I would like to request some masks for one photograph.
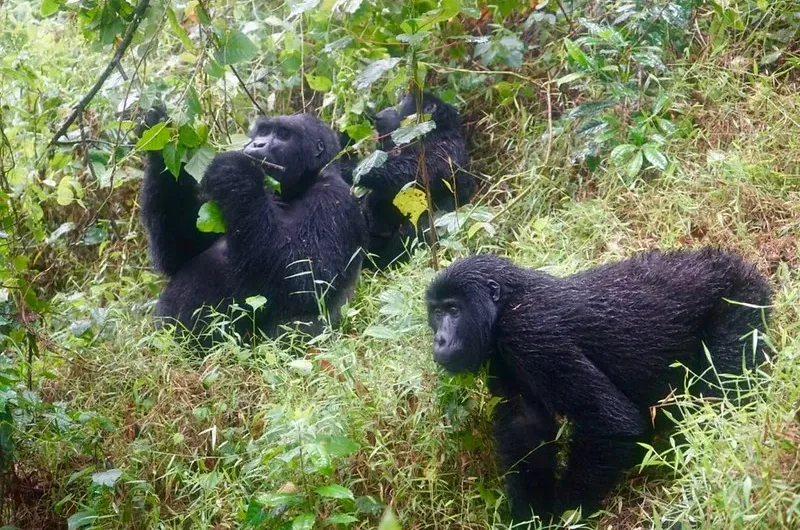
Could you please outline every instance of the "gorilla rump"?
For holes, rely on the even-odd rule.
[[[424,186],[423,175],[420,166],[420,154],[423,148],[425,169],[430,185],[434,210],[449,212],[469,202],[476,189],[476,180],[464,170],[470,161],[461,131],[461,122],[457,109],[426,91],[419,102],[412,93],[406,94],[397,108],[392,107],[382,110],[375,118],[376,128],[381,138],[378,146],[383,150],[388,150],[389,157],[382,166],[374,168],[360,177],[357,184],[369,190],[364,200],[364,208],[370,235],[368,249],[373,256],[374,265],[379,269],[407,259],[408,255],[406,248],[412,239],[424,240],[423,231],[430,225],[426,215],[421,219],[417,230],[392,202],[395,197],[407,184],[416,181],[419,186]],[[399,127],[403,120],[420,112],[431,116],[436,128],[409,144],[396,147],[388,135]]]
[[[669,367],[677,361],[706,379],[714,379],[704,348],[708,349],[717,373],[737,374],[764,361],[764,353],[747,334],[765,332],[768,310],[752,306],[769,306],[772,294],[765,278],[738,256],[713,249],[664,253],[653,251],[561,279],[520,267],[495,256],[474,256],[456,262],[435,279],[426,292],[429,322],[434,331],[433,358],[451,372],[476,371],[488,360],[490,390],[505,400],[497,407],[493,423],[501,465],[508,471],[507,488],[515,519],[530,520],[532,511],[543,517],[582,505],[585,514],[593,511],[624,470],[642,459],[637,444],[653,432],[648,410],[675,389],[684,389],[684,371]],[[573,422],[566,471],[556,480],[556,415],[564,415]],[[719,396],[720,384],[700,383],[698,391]]]
[[[255,322],[241,323],[239,332],[251,331],[253,326],[270,336],[276,336],[280,325],[296,325],[313,334],[319,331],[325,309],[335,324],[342,304],[352,293],[361,265],[360,249],[366,245],[366,226],[348,186],[341,180],[337,163],[330,163],[340,149],[336,135],[329,127],[311,115],[303,114],[270,118],[258,117],[250,132],[251,142],[241,151],[218,154],[205,173],[201,188],[182,166],[178,179],[166,170],[161,152],[148,153],[142,193],[142,217],[148,232],[153,265],[170,279],[158,302],[156,316],[171,319],[200,337],[207,330],[209,311],[202,306],[210,306],[223,313],[235,302],[254,295],[264,295],[268,303],[255,312]],[[196,227],[197,212],[205,200],[217,201],[226,224],[225,235],[202,234]],[[168,118],[160,109],[150,109],[145,120],[148,127]],[[280,195],[265,188],[265,171],[280,183]]]

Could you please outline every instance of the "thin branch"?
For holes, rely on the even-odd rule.
[[[133,19],[127,29],[122,41],[118,47],[112,59],[103,72],[89,91],[78,103],[68,117],[54,135],[48,144],[48,148],[53,146],[84,110],[100,89],[108,77],[117,67],[132,41],[136,31],[142,20],[145,12],[150,3],[150,0],[140,0],[134,12]]]

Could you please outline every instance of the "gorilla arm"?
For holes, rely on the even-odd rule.
[[[615,482],[622,470],[636,464],[638,453],[637,442],[648,429],[642,413],[609,379],[576,348],[570,345],[560,344],[546,350],[530,343],[541,338],[525,337],[525,343],[514,345],[521,350],[503,358],[522,375],[518,376],[524,398],[544,401],[550,410],[564,414],[575,423],[570,443],[568,468],[556,485],[554,505],[556,515],[580,505],[586,510],[594,510],[604,494]]]
[[[424,179],[420,164],[420,146],[405,147],[405,148],[397,154],[391,154],[383,165],[373,169],[366,174],[361,176],[358,185],[375,191],[383,196],[393,197],[407,184],[415,180],[422,185]],[[428,176],[432,187],[437,186],[441,180],[449,178],[455,170],[455,166],[451,159],[445,144],[425,141],[424,161]]]

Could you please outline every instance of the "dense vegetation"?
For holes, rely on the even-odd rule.
[[[202,0],[24,0],[0,0],[0,523],[13,528],[469,528],[501,528],[508,512],[491,449],[488,420],[494,404],[480,379],[442,377],[432,363],[421,293],[438,265],[470,252],[491,251],[563,275],[643,249],[718,245],[739,250],[769,275],[776,293],[770,369],[752,375],[756,399],[737,411],[727,402],[673,397],[688,412],[676,438],[663,441],[608,500],[605,511],[568,528],[800,528],[800,370],[798,240],[800,225],[800,102],[798,95],[800,8],[793,0],[442,1],[306,0],[286,2]],[[152,325],[150,316],[162,280],[150,269],[137,204],[143,149],[162,149],[200,174],[213,153],[239,146],[256,106],[267,114],[312,111],[361,142],[357,148],[365,157],[375,150],[366,105],[383,108],[412,80],[460,107],[481,189],[473,207],[437,221],[441,245],[435,256],[423,250],[398,271],[364,276],[340,327],[305,346],[224,344],[205,357],[194,356]],[[140,112],[159,100],[165,103],[178,125],[138,144],[131,132]]]

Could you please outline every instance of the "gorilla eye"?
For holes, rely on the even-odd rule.
[[[455,305],[449,305],[447,309],[450,314],[456,316],[459,314],[459,307]]]
[[[285,141],[289,140],[289,139],[291,135],[288,129],[281,127],[276,131],[276,135],[280,140]]]
[[[437,319],[441,319],[443,315],[443,312],[441,308],[436,308],[434,312],[434,314]]]

